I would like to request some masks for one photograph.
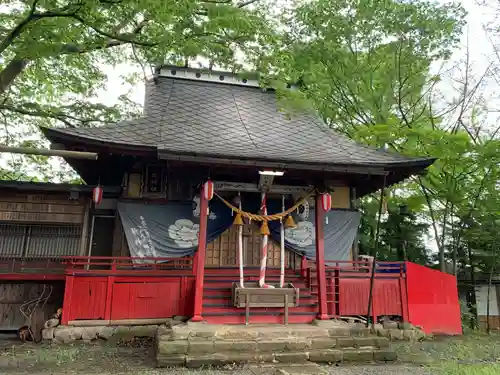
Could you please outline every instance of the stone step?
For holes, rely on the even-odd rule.
[[[233,364],[270,363],[281,363],[288,364],[301,363],[305,364],[309,362],[320,363],[350,363],[354,364],[380,362],[384,363],[396,361],[397,357],[396,353],[389,349],[346,349],[342,350],[332,349],[324,349],[322,350],[316,350],[289,352],[279,352],[275,353],[271,352],[240,352],[232,351],[207,354],[164,354],[158,353],[157,358],[157,367],[185,366],[189,368],[198,368],[208,366],[221,366]]]
[[[208,337],[192,337],[189,339],[180,340],[162,339],[160,335],[157,347],[159,354],[210,354],[220,352],[230,352],[234,351],[251,352],[288,352],[302,350],[306,351],[310,350],[337,349],[387,349],[389,346],[389,342],[386,338],[370,337],[354,337],[332,338],[328,337],[312,339],[282,338],[275,339],[237,340],[211,339]]]
[[[227,315],[224,324],[215,325],[199,323],[191,323],[175,326],[170,329],[159,329],[156,337],[157,347],[157,363],[160,368],[175,365],[183,365],[194,368],[208,365],[217,366],[235,363],[239,364],[252,363],[327,363],[362,363],[395,361],[396,353],[389,348],[389,338],[372,335],[366,328],[341,322],[323,321],[315,321],[314,325],[306,324],[288,325],[272,324],[232,326],[227,325]]]
[[[345,323],[335,323],[331,321],[315,321],[315,325],[307,324],[292,324],[285,326],[282,324],[264,324],[227,326],[225,322],[220,324],[214,324],[192,323],[177,325],[170,330],[159,331],[160,336],[165,335],[173,340],[191,340],[199,338],[215,340],[238,340],[247,339],[251,341],[256,341],[280,339],[305,339],[310,340],[351,337],[356,340],[359,338],[370,337],[374,340],[377,340],[377,345],[388,343],[388,339],[384,337],[379,337],[375,335],[370,335],[370,329],[356,325],[352,325]]]

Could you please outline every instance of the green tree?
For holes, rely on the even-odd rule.
[[[4,144],[15,145],[22,141],[40,142],[36,129],[37,125],[92,126],[136,115],[141,109],[124,95],[116,105],[104,105],[97,100],[97,94],[106,88],[106,68],[124,64],[142,66],[145,75],[150,71],[150,67],[164,63],[183,64],[193,58],[205,58],[212,64],[233,69],[240,68],[237,58],[238,53],[250,56],[254,47],[272,38],[272,24],[263,0],[94,0],[4,0],[0,12],[0,112],[4,127],[1,132]],[[134,74],[126,77],[129,82],[142,78]],[[41,160],[23,159],[27,166],[30,161],[41,162]],[[13,164],[19,163],[19,156]]]
[[[421,222],[416,213],[411,211],[407,206],[400,203],[393,202],[389,205],[387,213],[381,219],[379,242],[377,249],[377,258],[384,261],[409,261],[424,265],[430,264],[430,252],[425,243],[425,235],[428,230],[428,225]],[[365,199],[360,208],[362,216],[359,239],[360,237],[359,249],[362,254],[374,255],[374,244],[373,240],[376,229],[378,216],[379,200],[373,199]]]
[[[433,77],[428,77],[428,70],[431,63],[440,59],[448,58],[459,37],[463,23],[463,10],[455,5],[438,6],[426,1],[412,2],[394,0],[379,2],[365,0],[355,1],[339,1],[317,0],[299,6],[282,16],[287,29],[281,45],[274,54],[267,55],[259,61],[260,70],[278,72],[279,80],[300,82],[302,91],[316,106],[330,125],[354,137],[357,125],[376,125],[396,121],[402,126],[418,121],[418,111],[425,103],[421,95],[425,87],[432,83]]]
[[[288,25],[287,33],[278,52],[260,60],[261,66],[272,72],[276,81],[298,81],[301,89],[297,96],[310,101],[329,125],[354,139],[375,147],[385,147],[408,155],[431,156],[439,158],[426,176],[418,176],[393,189],[391,196],[404,198],[415,213],[421,217],[419,223],[429,223],[438,249],[441,270],[445,271],[446,261],[452,261],[456,266],[461,233],[464,229],[461,217],[468,217],[476,210],[484,196],[491,193],[498,180],[499,161],[497,139],[498,130],[489,131],[480,123],[478,90],[484,77],[471,77],[468,53],[457,68],[462,77],[451,77],[458,88],[456,96],[448,102],[439,90],[439,82],[446,77],[443,72],[431,74],[431,64],[448,60],[460,36],[464,21],[464,10],[455,4],[438,5],[430,2],[405,2],[396,0],[384,2],[359,1],[355,2],[318,0],[299,6],[284,16]]]

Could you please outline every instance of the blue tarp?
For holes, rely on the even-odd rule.
[[[169,202],[165,204],[148,204],[136,202],[119,202],[118,209],[132,257],[181,257],[195,254],[198,243],[199,221],[199,208],[196,202]],[[324,227],[325,239],[325,260],[348,260],[350,256],[350,251],[359,226],[360,218],[360,213],[356,211],[344,210],[333,210],[327,213]],[[293,215],[298,227],[285,230],[285,247],[308,257],[315,257],[315,241],[314,208],[310,208],[309,215]],[[213,241],[231,226],[234,218],[230,209],[215,197],[209,204],[208,235],[208,242]],[[250,212],[258,212],[260,201],[259,194],[247,194],[242,196],[243,210]],[[281,199],[269,199],[267,203],[269,214],[281,212]],[[272,238],[276,241],[280,242],[280,224],[278,220],[269,223]]]
[[[118,202],[118,210],[132,257],[181,257],[194,254],[198,244],[199,220],[199,208],[192,202],[169,202],[165,204],[149,204],[130,202]],[[212,241],[219,236],[232,225],[233,218],[230,210],[221,201],[213,200],[210,204],[210,213],[208,221],[207,233],[208,241]]]

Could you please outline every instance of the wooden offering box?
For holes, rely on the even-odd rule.
[[[288,324],[288,307],[295,307],[299,305],[299,289],[294,287],[293,283],[286,283],[283,288],[280,288],[278,284],[267,284],[275,287],[273,288],[263,288],[259,287],[258,282],[246,282],[244,288],[241,288],[238,283],[232,283],[232,299],[234,307],[245,308],[246,310],[246,316],[245,323],[249,323],[250,308],[285,308],[285,324]]]

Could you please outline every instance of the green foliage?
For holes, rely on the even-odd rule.
[[[437,6],[429,2],[404,2],[395,0],[382,2],[364,1],[339,1],[317,0],[305,3],[293,11],[283,14],[283,20],[287,27],[287,32],[275,53],[266,56],[259,61],[261,70],[273,72],[285,81],[300,82],[303,92],[314,101],[324,118],[334,127],[354,137],[355,126],[360,124],[369,125],[386,124],[391,121],[403,122],[408,110],[421,106],[421,91],[429,84],[426,75],[430,64],[437,59],[447,58],[458,39],[463,22],[464,11],[456,5]]]
[[[278,81],[299,83],[301,95],[295,94],[296,100],[309,100],[330,126],[358,141],[377,148],[383,147],[411,156],[425,156],[438,158],[425,176],[418,176],[390,189],[389,203],[406,203],[412,214],[405,219],[414,232],[405,228],[402,234],[398,232],[402,226],[402,220],[393,210],[381,220],[380,257],[393,260],[402,240],[415,245],[415,259],[423,263],[428,262],[424,234],[431,233],[439,252],[438,260],[443,271],[447,261],[455,267],[472,263],[469,254],[470,245],[491,254],[492,237],[485,220],[499,219],[499,202],[490,200],[492,196],[497,196],[500,162],[498,131],[490,131],[477,122],[479,110],[470,81],[461,82],[457,99],[449,106],[436,89],[443,76],[430,72],[431,65],[448,59],[458,42],[464,22],[465,11],[458,5],[419,1],[337,1],[318,0],[304,3],[282,16],[287,27],[281,42],[274,51],[259,60],[259,66]],[[377,214],[377,197],[368,197],[361,203],[365,215],[362,228],[361,247],[370,252]],[[481,234],[482,242],[473,245],[465,223],[473,219]],[[481,258],[477,258],[478,265],[486,266]],[[483,215],[490,212],[488,219]]]
[[[3,2],[0,11],[0,117],[3,122],[3,142],[13,146],[28,136],[37,146],[44,145],[36,135],[38,125],[93,126],[137,115],[140,107],[123,96],[116,104],[107,105],[97,102],[97,95],[101,92],[118,88],[105,86],[107,76],[106,69],[122,66],[141,68],[146,76],[151,66],[165,63],[182,64],[195,57],[207,59],[217,66],[240,69],[237,53],[253,56],[255,46],[271,41],[274,36],[266,7],[262,1],[213,0],[71,0],[67,1],[51,0],[8,0]],[[132,73],[123,78],[128,82],[136,82],[140,75]],[[17,158],[27,165],[30,160]],[[121,82],[112,82],[118,86]]]
[[[383,216],[380,227],[380,236],[377,251],[377,258],[383,261],[402,261],[406,260],[424,265],[430,264],[430,252],[424,242],[424,237],[428,230],[429,225],[420,222],[414,212],[401,213],[398,203],[392,203],[388,208],[388,213]],[[373,240],[376,230],[379,201],[374,199],[366,199],[360,208],[362,214],[362,218],[359,237],[360,241],[359,245],[360,253],[365,254],[374,254],[374,244]]]

